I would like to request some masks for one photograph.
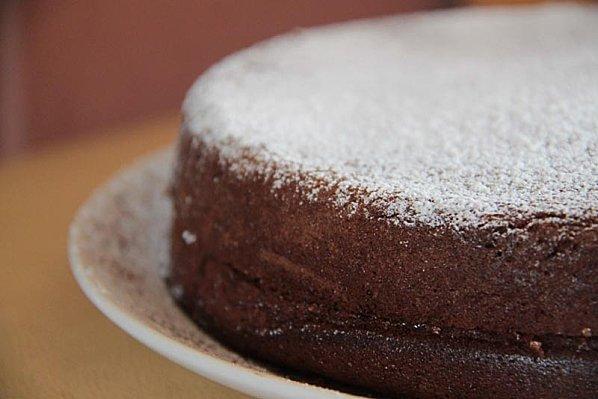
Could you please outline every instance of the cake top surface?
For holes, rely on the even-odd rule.
[[[222,159],[240,174],[260,172],[272,177],[276,187],[297,183],[308,199],[317,198],[322,189],[332,192],[334,204],[350,212],[360,209],[377,209],[376,214],[398,224],[448,225],[457,228],[482,225],[497,219],[533,217],[539,215],[572,218],[596,218],[598,206],[598,7],[573,5],[546,5],[510,8],[470,8],[364,20],[293,32],[270,40],[226,58],[199,78],[190,90],[182,108],[187,129],[208,145],[218,146]]]

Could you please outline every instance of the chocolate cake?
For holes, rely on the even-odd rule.
[[[459,9],[352,22],[292,32],[231,55],[200,76],[185,99],[173,191],[175,216],[172,234],[172,268],[168,282],[179,303],[197,323],[236,351],[277,366],[387,396],[510,398],[598,398],[598,294],[598,7],[574,5],[550,5],[509,8]]]

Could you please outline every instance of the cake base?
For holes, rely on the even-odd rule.
[[[197,288],[195,296],[182,296],[180,304],[197,324],[228,346],[243,354],[302,373],[310,372],[359,389],[367,388],[374,394],[424,398],[449,397],[488,398],[512,398],[515,391],[520,398],[593,398],[598,390],[597,374],[598,368],[594,351],[563,350],[558,354],[530,356],[522,347],[502,337],[470,333],[466,336],[456,331],[429,332],[417,326],[398,326],[379,321],[377,330],[372,330],[370,320],[361,328],[357,319],[353,325],[340,326],[330,322],[313,306],[286,302],[280,297],[274,298],[260,290],[259,283],[245,276],[233,267],[211,260],[206,263],[198,274],[202,277],[193,282]],[[573,346],[575,342],[563,342],[563,338],[553,336],[554,346]]]

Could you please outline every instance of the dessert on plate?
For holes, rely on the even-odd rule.
[[[179,304],[200,326],[237,351],[290,370],[389,396],[531,398],[596,397],[598,393],[598,348],[594,335],[598,329],[598,7],[575,5],[552,5],[509,8],[461,9],[357,21],[293,32],[267,41],[227,57],[198,78],[186,97],[172,190],[175,214],[172,232],[172,263],[168,283]]]

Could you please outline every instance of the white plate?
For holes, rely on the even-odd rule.
[[[140,161],[97,190],[77,214],[70,228],[69,255],[73,273],[86,296],[113,322],[137,340],[164,356],[198,374],[245,393],[264,398],[358,398],[341,392],[292,380],[268,370],[222,346],[192,323],[174,303],[163,281],[169,265],[169,234],[171,215],[170,203],[166,192],[172,169],[172,155],[169,149]]]

